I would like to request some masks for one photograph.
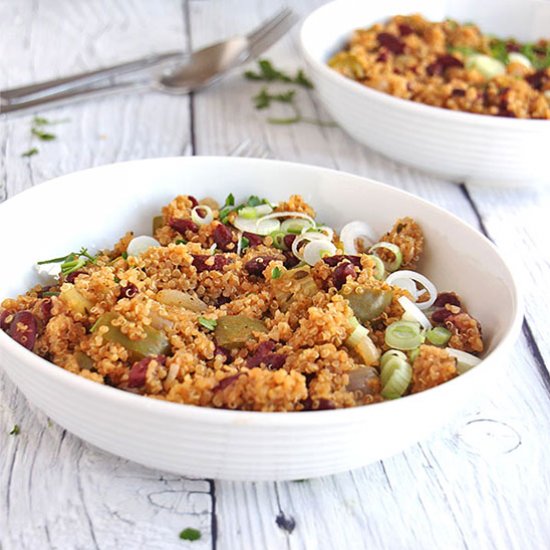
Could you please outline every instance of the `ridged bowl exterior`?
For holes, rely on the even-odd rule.
[[[393,159],[456,181],[505,186],[523,186],[537,184],[550,184],[550,166],[546,158],[550,140],[550,120],[523,120],[464,113],[433,107],[394,97],[372,89],[344,77],[327,66],[327,61],[345,42],[356,28],[365,27],[396,14],[411,12],[410,3],[405,0],[391,0],[382,3],[362,2],[345,2],[337,0],[323,6],[311,14],[304,22],[301,33],[301,45],[308,72],[324,105],[337,123],[357,141]],[[450,15],[462,20],[484,21],[491,13],[490,8],[494,0],[484,3],[468,1],[442,2],[419,2],[414,11],[435,19]],[[525,36],[527,23],[524,18],[518,18],[516,32],[508,31],[517,36]],[[494,7],[501,17],[505,16],[507,6],[515,7],[517,2],[499,2]],[[550,3],[545,2],[544,14],[550,20]],[[524,9],[528,9],[530,2],[520,2]],[[478,6],[482,13],[477,13]]]
[[[421,222],[427,237],[428,247],[422,271],[443,288],[454,288],[464,295],[470,307],[485,328],[489,353],[479,367],[441,387],[399,400],[354,409],[300,413],[261,413],[210,409],[164,402],[94,383],[62,369],[29,352],[0,331],[0,365],[29,401],[66,429],[101,449],[154,468],[192,476],[239,480],[268,480],[299,479],[330,474],[365,465],[406,448],[447,422],[471,401],[486,379],[498,375],[499,356],[514,339],[521,320],[521,304],[512,275],[492,244],[477,232],[452,215],[403,191],[352,175],[304,165],[253,159],[199,157],[145,160],[102,167],[58,178],[22,193],[0,205],[0,235],[11,235],[23,215],[35,224],[19,225],[17,239],[3,237],[0,243],[0,255],[11,269],[0,271],[0,296],[7,297],[22,292],[38,281],[34,263],[40,258],[57,256],[86,244],[104,248],[130,229],[142,234],[150,231],[150,221],[161,206],[180,193],[221,198],[232,191],[238,199],[255,193],[277,201],[299,192],[315,206],[324,221],[336,227],[351,219],[367,219],[380,234],[399,216],[409,214]],[[71,207],[87,195],[86,215]]]

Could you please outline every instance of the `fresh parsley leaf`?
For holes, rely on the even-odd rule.
[[[43,117],[35,116],[32,121],[33,126],[39,126],[51,124],[49,120]]]
[[[241,245],[241,250],[243,250],[249,246],[250,242],[248,238],[243,236],[241,239],[240,243]]]
[[[183,540],[194,541],[199,540],[201,537],[201,533],[199,530],[192,528],[187,528],[183,530],[179,533],[179,538]]]
[[[221,222],[225,224],[227,222],[227,218],[230,213],[235,210],[234,205],[235,207],[235,200],[234,196],[231,192],[226,198],[225,203],[219,213],[219,217]]]
[[[22,157],[30,157],[39,153],[39,152],[38,148],[34,147],[33,147],[21,154]]]
[[[50,141],[55,140],[57,136],[54,134],[44,131],[39,128],[35,127],[34,126],[31,130],[32,135],[36,136],[39,139],[43,141]]]
[[[175,244],[187,244],[187,241],[184,239],[177,239],[175,242]]]
[[[272,271],[271,274],[271,278],[273,279],[279,279],[282,273],[281,269],[277,266],[275,266]]]
[[[212,330],[211,331],[215,329],[217,325],[217,321],[215,320],[205,318],[201,316],[201,317],[198,318],[199,324],[208,330]]]
[[[290,104],[293,103],[295,95],[295,90],[288,90],[285,92],[274,94],[270,93],[266,87],[263,87],[257,95],[252,98],[255,104],[256,109],[264,109],[270,107],[272,102],[277,102]]]
[[[9,433],[9,435],[19,435],[20,433],[20,426],[17,424],[15,424],[12,429]]]
[[[125,251],[121,253],[121,257],[125,260],[127,260],[128,256],[128,253]]]
[[[291,76],[278,69],[276,69],[270,61],[266,59],[262,59],[258,61],[258,72],[256,72],[249,70],[244,73],[245,78],[256,81],[293,83],[310,89],[314,87],[311,82],[306,76],[303,70],[299,69],[294,77]]]
[[[59,296],[60,294],[60,292],[56,291],[45,291],[47,292],[42,292],[41,295],[43,297],[48,297]]]
[[[496,39],[498,38],[493,38],[490,42],[489,47],[491,52],[491,56],[505,64],[509,63],[508,62],[508,52],[506,42],[502,40]]]

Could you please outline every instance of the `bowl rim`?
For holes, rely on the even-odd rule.
[[[110,163],[74,172],[48,180],[17,194],[0,205],[0,216],[3,211],[53,187],[88,173],[105,171],[149,163],[178,163],[225,162],[236,164],[255,164],[259,166],[268,164],[324,173],[331,177],[345,176],[361,185],[367,184],[411,198],[455,220],[464,230],[482,241],[498,256],[510,280],[511,301],[514,313],[500,342],[482,360],[475,368],[439,386],[399,399],[355,407],[302,413],[264,412],[221,409],[165,401],[128,392],[98,383],[68,371],[26,349],[0,330],[0,351],[5,350],[11,357],[59,383],[98,399],[107,399],[125,406],[165,417],[184,419],[212,425],[272,426],[282,427],[291,426],[337,425],[345,421],[356,421],[373,411],[381,411],[392,408],[397,412],[401,407],[422,406],[422,401],[435,400],[438,396],[443,397],[446,392],[464,391],[465,384],[469,385],[476,375],[495,362],[495,357],[515,341],[519,333],[523,318],[524,307],[516,274],[494,244],[485,236],[456,215],[414,194],[373,179],[338,170],[295,162],[265,159],[219,156],[193,156],[189,157],[170,157],[152,158]],[[75,188],[75,181],[70,185]]]
[[[494,127],[496,129],[515,131],[521,130],[526,131],[535,129],[535,124],[538,124],[537,130],[543,129],[542,123],[549,124],[545,129],[550,131],[550,121],[543,119],[523,119],[502,117],[490,115],[451,110],[397,97],[371,88],[344,76],[328,66],[309,51],[307,36],[310,27],[316,28],[312,21],[321,12],[329,12],[336,8],[342,8],[342,0],[333,0],[312,11],[304,20],[300,28],[299,37],[300,49],[307,63],[313,66],[324,77],[336,85],[340,85],[359,96],[363,95],[366,99],[384,104],[390,109],[399,109],[413,113],[419,116],[438,118],[443,121]],[[348,31],[349,35],[355,29],[360,28],[360,24],[356,24],[353,28]],[[349,2],[344,8],[348,9],[353,5]],[[390,12],[386,16],[400,15]]]

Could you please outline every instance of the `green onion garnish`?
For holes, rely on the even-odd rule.
[[[380,379],[382,386],[381,395],[387,399],[394,399],[402,396],[407,389],[412,379],[412,369],[409,363],[400,357],[394,356],[387,361],[381,370]]]
[[[420,352],[420,348],[418,347],[408,352],[408,357],[411,364],[414,363]]]
[[[192,528],[187,528],[183,530],[179,533],[179,538],[183,540],[194,541],[199,540],[201,537],[201,533],[199,530]]]
[[[367,256],[375,262],[375,264],[374,277],[379,280],[383,280],[384,278],[385,272],[385,268],[384,264],[380,258],[376,255],[375,254],[372,254]]]
[[[443,327],[435,327],[426,332],[426,339],[431,343],[436,346],[445,346],[451,338],[452,334],[449,330]]]
[[[370,249],[370,252],[376,255],[375,251],[380,248],[385,249],[391,252],[394,256],[394,260],[390,262],[383,262],[386,270],[392,272],[398,270],[402,263],[403,258],[402,253],[399,247],[395,244],[382,241],[373,245]]]
[[[217,321],[212,319],[208,319],[202,316],[198,318],[199,324],[208,330],[212,330],[211,331],[215,329],[217,325]]]
[[[401,320],[393,323],[386,328],[385,335],[385,342],[389,347],[400,350],[408,351],[418,347],[424,340],[424,333],[419,323]]]
[[[238,210],[238,215],[246,219],[254,219],[258,218],[258,213],[255,207],[251,206],[245,206]]]
[[[286,250],[286,246],[284,243],[284,237],[288,234],[283,231],[279,230],[276,231],[274,231],[268,235],[272,238],[273,244],[274,247],[281,250]]]
[[[282,273],[281,269],[277,266],[275,267],[274,267],[271,273],[271,278],[273,279],[279,279]]]
[[[67,275],[76,271],[83,267],[89,263],[95,264],[97,260],[97,256],[93,256],[89,254],[86,248],[82,248],[79,252],[75,253],[73,252],[65,256],[57,258],[37,262],[38,265],[50,264],[51,263],[61,263],[61,272],[63,275]]]

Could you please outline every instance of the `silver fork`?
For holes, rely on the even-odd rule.
[[[57,104],[80,100],[99,95],[103,96],[128,91],[140,92],[154,90],[164,92],[181,94],[203,88],[215,82],[232,69],[258,56],[276,42],[293,26],[297,19],[296,15],[288,8],[284,8],[249,34],[235,37],[207,47],[192,53],[185,63],[160,76],[126,82],[112,82],[103,86],[89,86],[103,80],[142,70],[173,58],[175,52],[159,56],[155,56],[80,75],[7,90],[0,92],[0,113],[10,113],[35,107],[48,103]]]

